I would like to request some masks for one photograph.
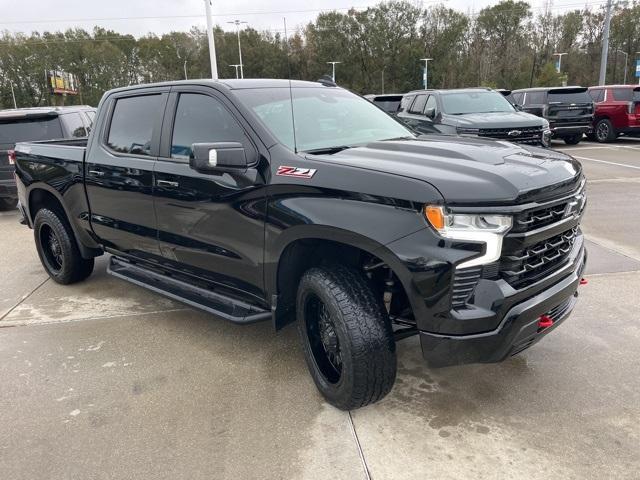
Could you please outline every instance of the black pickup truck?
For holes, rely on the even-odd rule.
[[[579,225],[586,201],[582,166],[568,155],[535,147],[485,139],[431,135],[422,139],[368,101],[333,84],[282,80],[198,80],[122,88],[106,92],[99,106],[95,126],[88,140],[21,143],[15,148],[20,205],[31,229],[44,268],[55,281],[65,284],[81,281],[91,274],[95,256],[110,253],[109,273],[240,324],[271,320],[276,330],[296,321],[311,376],[327,401],[341,409],[355,408],[380,400],[391,390],[396,374],[396,340],[419,334],[423,355],[432,366],[500,361],[527,348],[556,327],[573,310],[587,255]]]

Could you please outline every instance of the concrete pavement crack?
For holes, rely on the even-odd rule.
[[[368,466],[364,457],[363,451],[358,437],[352,417],[350,410],[348,413],[349,422],[352,434],[357,447],[359,456],[360,458],[364,473],[364,478],[367,480],[371,480],[370,472]]]
[[[1,322],[6,318],[19,306],[32,295],[48,281],[51,277],[47,277],[39,284],[34,288],[26,295],[24,296],[3,315],[0,318],[0,326],[2,326]]]

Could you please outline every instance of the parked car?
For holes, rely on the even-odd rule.
[[[516,105],[524,111],[545,118],[549,123],[553,138],[563,139],[566,144],[573,145],[578,144],[584,135],[591,133],[594,110],[593,102],[585,87],[546,87],[522,89],[512,91],[511,95]]]
[[[419,334],[424,357],[434,365],[500,361],[531,346],[562,322],[573,309],[587,254],[579,225],[585,204],[585,180],[580,163],[561,152],[485,139],[435,135],[420,137],[366,100],[342,88],[314,82],[248,79],[244,80],[194,80],[123,88],[106,92],[98,108],[96,126],[87,140],[19,143],[16,147],[16,170],[20,202],[46,273],[56,282],[69,285],[91,275],[96,255],[111,253],[109,273],[240,324],[271,320],[276,330],[296,320],[310,374],[327,401],[341,409],[357,408],[380,399],[391,390],[396,374],[396,340]]]
[[[593,131],[591,138],[603,143],[614,141],[619,135],[632,136],[640,136],[640,86],[626,85],[610,85],[604,86],[590,87],[588,91],[595,104],[595,115],[593,123]]]
[[[76,106],[72,107],[46,107],[0,110],[0,209],[14,209],[17,203],[17,196],[14,175],[13,155],[9,154],[17,142],[80,137],[87,136],[95,114],[95,109],[87,106]]]
[[[387,112],[391,114],[397,113],[403,94],[368,94],[363,96],[364,97]]]
[[[397,117],[419,133],[437,133],[467,135],[492,138],[533,145],[549,146],[550,134],[547,121],[529,113],[520,112],[500,93],[488,88],[473,88],[469,89],[433,90],[421,90],[410,92],[404,96]]]

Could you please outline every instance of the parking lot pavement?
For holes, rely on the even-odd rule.
[[[584,224],[588,238],[590,283],[581,289],[581,298],[571,318],[535,347],[500,364],[431,369],[422,363],[417,338],[400,341],[398,382],[389,396],[378,404],[349,413],[337,411],[322,401],[307,373],[293,327],[274,335],[269,324],[238,327],[105,275],[106,258],[100,259],[89,281],[65,288],[45,279],[33,245],[31,231],[18,224],[15,212],[0,217],[0,478],[119,478],[296,479],[332,477],[336,479],[511,478],[637,478],[640,410],[640,316],[636,292],[640,289],[640,256],[636,210],[640,196],[640,169],[628,168],[640,163],[640,143],[628,141],[610,146],[585,143],[575,147],[553,146],[577,156],[605,161],[582,160],[589,180],[589,204]]]

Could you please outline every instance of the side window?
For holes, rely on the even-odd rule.
[[[633,90],[630,88],[612,88],[613,98],[616,101],[626,101],[628,102],[633,100]]]
[[[418,95],[410,108],[409,113],[419,114],[423,113],[426,102],[427,96],[425,95]]]
[[[427,100],[426,103],[425,107],[425,111],[432,108],[435,109],[437,109],[437,101],[434,95],[430,95]]]
[[[230,142],[239,142],[246,145],[248,141],[243,129],[229,111],[217,100],[207,95],[199,94],[184,93],[180,95],[176,111],[172,138],[171,153],[171,158],[189,158],[192,144],[197,143]]]
[[[522,105],[524,97],[524,93],[522,92],[512,93],[513,102],[517,105]]]
[[[402,99],[400,106],[400,111],[407,111],[412,102],[415,97],[412,95],[408,95],[410,96],[404,96]]]
[[[84,137],[88,135],[87,129],[86,129],[81,117],[79,113],[68,113],[60,116],[63,124],[68,135],[72,137]]]
[[[110,128],[107,138],[107,145],[112,149],[118,152],[142,155],[151,155],[151,144],[154,126],[158,118],[162,113],[163,102],[161,93],[141,96],[121,98],[117,100],[112,114]]]
[[[589,93],[594,102],[602,102],[604,99],[604,89],[591,89],[593,90],[589,90]]]

